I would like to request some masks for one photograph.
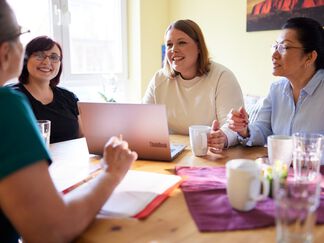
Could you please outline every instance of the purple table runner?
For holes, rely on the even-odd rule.
[[[226,180],[225,167],[202,167],[176,166],[176,174],[185,177],[185,181],[180,185],[183,192],[190,212],[199,230],[203,232],[213,231],[241,230],[272,226],[275,224],[275,213],[274,202],[271,198],[258,202],[256,208],[248,212],[241,212],[233,209],[229,203],[226,193]],[[320,205],[317,214],[317,224],[324,224],[324,194],[322,191]],[[322,165],[321,169],[321,173],[324,174],[324,168]]]

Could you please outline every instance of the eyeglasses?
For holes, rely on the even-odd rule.
[[[53,63],[57,63],[61,61],[62,59],[62,57],[57,54],[53,53],[54,54],[47,55],[43,52],[39,51],[40,52],[36,52],[32,54],[35,58],[37,61],[41,61],[41,62],[45,60],[48,57],[51,62]]]
[[[291,46],[287,46],[282,43],[275,43],[277,44],[273,44],[271,48],[271,52],[274,53],[276,51],[278,51],[280,55],[286,54],[287,50],[292,49],[306,49],[303,47],[297,47]]]
[[[0,43],[7,41],[15,40],[16,39],[22,35],[23,34],[30,33],[30,30],[24,30],[20,25],[19,28],[15,31],[11,33],[7,36],[3,38],[0,38]]]

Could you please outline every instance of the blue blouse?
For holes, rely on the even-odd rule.
[[[247,146],[262,145],[266,144],[268,136],[273,134],[286,135],[291,135],[296,132],[304,131],[324,134],[324,69],[319,69],[308,83],[301,91],[297,102],[295,106],[293,97],[292,88],[288,79],[282,78],[278,81],[272,84],[268,95],[264,101],[262,106],[255,121],[248,126],[250,134],[250,137],[246,139],[239,138],[240,141]]]

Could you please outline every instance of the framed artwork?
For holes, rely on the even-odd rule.
[[[288,19],[292,17],[297,17],[301,16],[306,17],[311,17],[319,22],[324,26],[324,0],[247,0],[247,31],[275,30],[280,29],[284,22]]]

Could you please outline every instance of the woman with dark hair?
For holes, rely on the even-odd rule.
[[[142,102],[145,103],[166,104],[169,128],[171,133],[184,134],[188,135],[188,129],[190,125],[212,125],[213,130],[209,136],[208,141],[211,152],[220,152],[223,147],[232,144],[236,142],[236,134],[229,129],[225,123],[227,115],[232,107],[236,109],[243,105],[243,96],[239,85],[233,73],[227,68],[210,60],[204,38],[200,28],[193,20],[178,20],[170,25],[166,30],[165,37],[166,54],[164,60],[164,67],[156,73],[151,81]]]
[[[71,242],[89,226],[103,205],[127,172],[132,162],[137,158],[137,154],[129,150],[126,142],[114,137],[109,140],[102,151],[104,155],[102,161],[104,167],[102,172],[96,177],[92,181],[81,195],[70,195],[65,197],[57,191],[49,173],[48,167],[51,162],[50,156],[37,126],[36,120],[25,96],[9,87],[3,87],[6,81],[16,77],[20,74],[22,66],[23,48],[19,38],[22,32],[10,7],[5,0],[0,0],[0,131],[1,137],[0,158],[0,243],[17,243],[21,236],[25,242]]]
[[[81,128],[79,120],[79,114],[77,104],[78,99],[75,94],[63,88],[56,86],[59,84],[62,71],[62,65],[63,55],[61,46],[50,38],[46,36],[41,36],[35,38],[28,43],[26,47],[22,73],[19,77],[19,83],[12,86],[14,88],[24,93],[27,97],[31,105],[35,115],[38,120],[51,120],[51,131],[50,142],[53,143],[78,138],[82,136]]]
[[[272,84],[270,91],[261,108],[255,121],[249,125],[248,120],[248,116],[243,108],[233,111],[229,120],[230,128],[237,132],[241,143],[249,146],[266,144],[268,136],[273,134],[286,135],[291,135],[296,132],[314,132],[324,134],[324,107],[323,103],[324,91],[324,31],[320,23],[310,18],[299,17],[289,19],[283,26],[280,34],[276,42],[272,48],[273,75],[283,77]]]

